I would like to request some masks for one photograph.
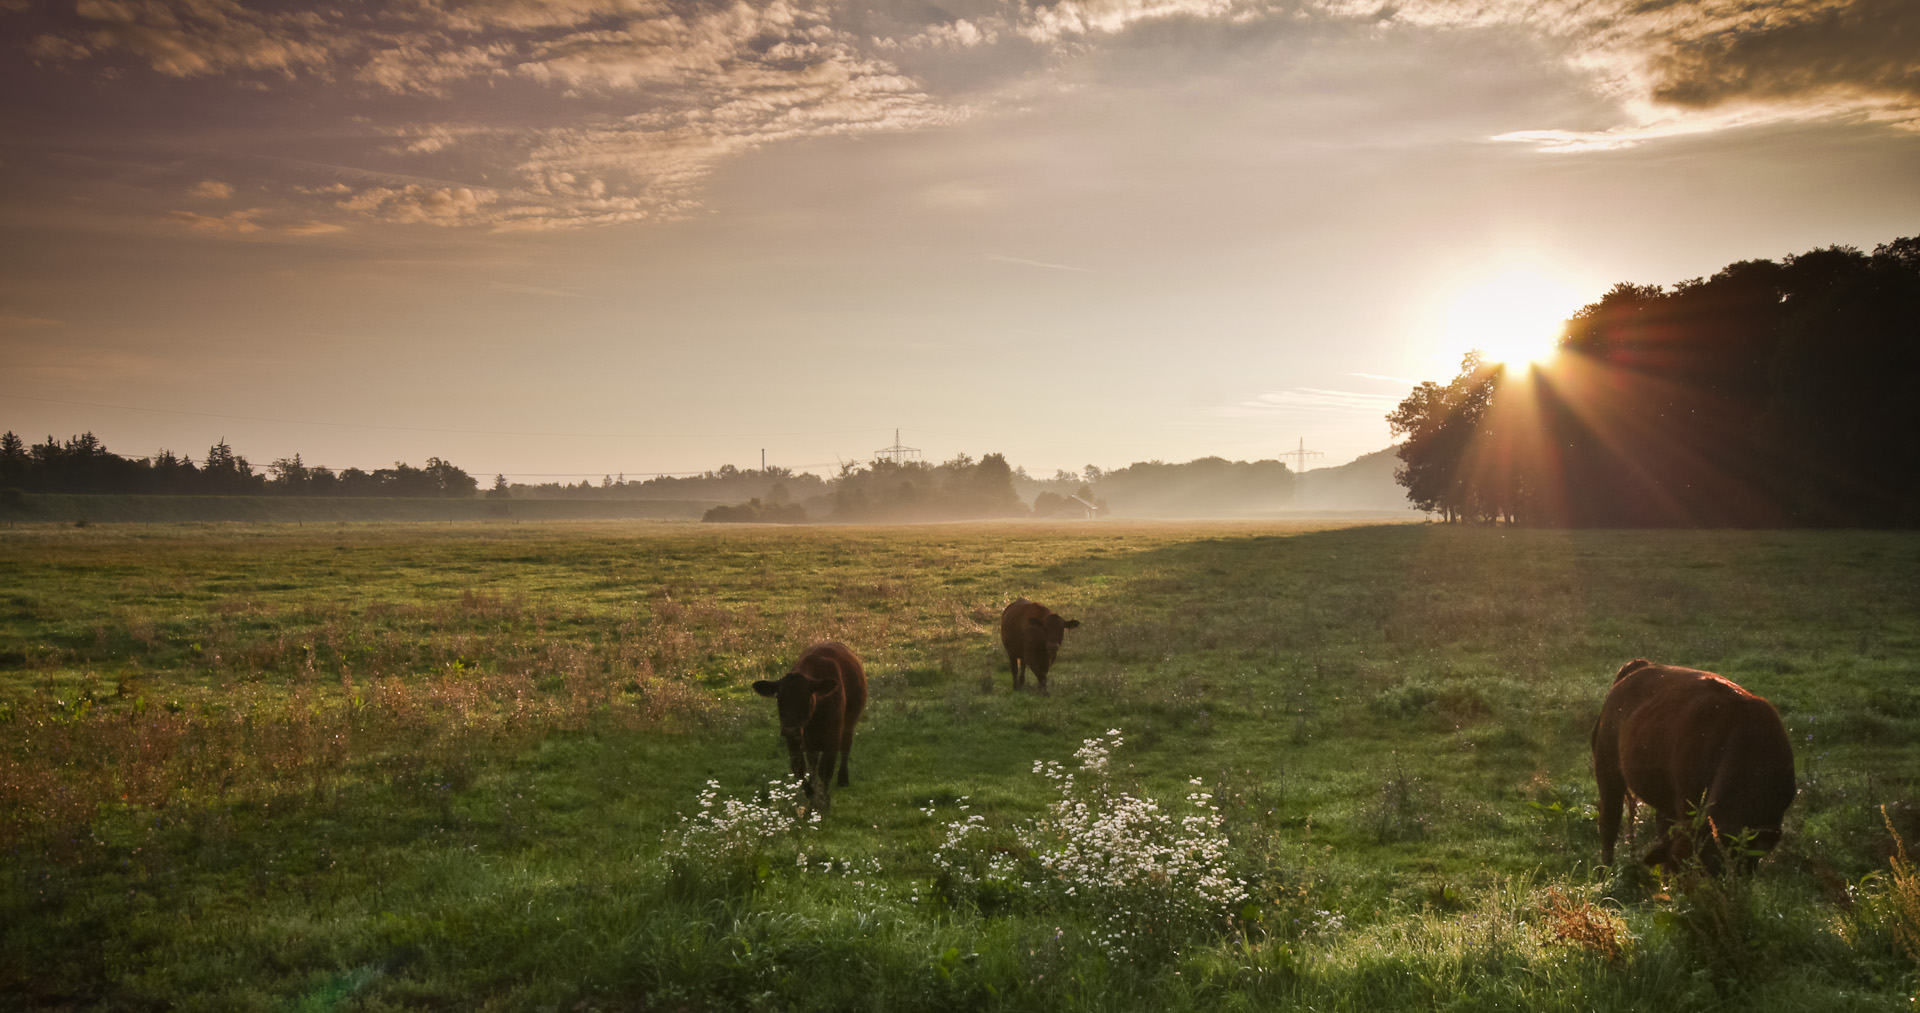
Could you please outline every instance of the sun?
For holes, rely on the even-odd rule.
[[[1556,355],[1565,320],[1586,301],[1572,283],[1530,267],[1510,267],[1499,272],[1471,277],[1454,290],[1442,311],[1441,332],[1448,345],[1462,352],[1478,348],[1488,361],[1513,365],[1544,364]]]

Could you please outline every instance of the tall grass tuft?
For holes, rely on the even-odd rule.
[[[1890,868],[1883,897],[1892,934],[1896,942],[1916,963],[1920,965],[1920,878],[1907,853],[1905,841],[1894,828],[1891,818],[1881,806],[1882,815],[1897,850],[1890,860]]]

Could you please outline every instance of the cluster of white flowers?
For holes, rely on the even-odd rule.
[[[691,815],[681,815],[679,826],[668,833],[668,855],[702,860],[749,854],[786,835],[819,825],[821,814],[800,802],[801,785],[791,779],[769,781],[765,801],[719,798],[720,785],[710,779],[698,799],[698,810]]]
[[[876,891],[883,894],[887,892],[885,884],[878,880],[883,868],[878,858],[869,858],[865,861],[827,857],[812,860],[803,850],[796,855],[796,869],[802,874],[810,873],[823,876],[837,876],[841,879],[849,882],[852,887]]]
[[[1035,761],[1032,772],[1053,781],[1060,796],[1037,821],[1015,829],[1020,848],[986,848],[989,825],[980,814],[968,814],[968,799],[959,799],[961,815],[945,824],[945,835],[933,859],[948,884],[965,887],[1002,886],[1021,894],[1038,890],[1062,902],[1106,913],[1098,942],[1120,955],[1151,935],[1170,945],[1190,929],[1222,917],[1249,895],[1244,881],[1227,873],[1229,847],[1218,806],[1195,778],[1183,814],[1168,813],[1154,800],[1114,786],[1112,756],[1125,740],[1119,728],[1086,740],[1074,754],[1077,770],[1055,761]],[[920,810],[935,818],[934,805]]]
[[[1014,856],[1004,851],[982,852],[980,839],[988,830],[985,818],[974,812],[945,823],[946,835],[933,856],[934,864],[944,872],[954,884],[970,886],[986,882],[1012,883],[1017,879],[1018,863]],[[958,799],[958,809],[964,814],[970,809],[969,797],[963,796]],[[936,815],[936,806],[931,804],[922,811],[931,817]]]
[[[1188,813],[1177,817],[1163,810],[1154,799],[1111,788],[1108,781],[1111,753],[1124,741],[1118,728],[1101,737],[1086,739],[1075,755],[1089,785],[1084,788],[1058,763],[1037,763],[1034,770],[1058,783],[1060,796],[1034,826],[1022,834],[1022,841],[1066,896],[1096,902],[1110,911],[1105,943],[1123,953],[1144,935],[1152,934],[1157,920],[1165,933],[1174,921],[1189,922],[1221,916],[1248,896],[1245,881],[1225,873],[1229,846],[1218,807],[1196,777],[1186,798]]]
[[[1303,930],[1308,933],[1327,934],[1335,933],[1346,925],[1346,915],[1323,909],[1312,911],[1305,918],[1295,920],[1303,925]]]

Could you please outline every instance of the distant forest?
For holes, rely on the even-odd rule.
[[[827,481],[811,473],[796,472],[776,465],[760,469],[741,469],[731,464],[696,475],[662,475],[640,480],[629,480],[624,476],[605,476],[598,485],[585,480],[575,483],[507,484],[506,493],[515,499],[565,499],[608,500],[617,499],[738,500],[761,498],[780,503],[804,500],[828,494]]]
[[[1920,372],[1920,237],[1880,245],[1869,255],[1848,247],[1829,247],[1782,259],[1737,262],[1711,276],[1663,286],[1620,284],[1573,317],[1554,363],[1523,372],[1467,358],[1453,381],[1421,383],[1389,416],[1402,464],[1396,476],[1416,506],[1466,523],[1497,520],[1547,526],[1821,526],[1920,527],[1920,444],[1909,430]]]
[[[1090,464],[1078,472],[1058,471],[1050,478],[1034,478],[996,452],[974,458],[964,452],[943,463],[879,461],[846,464],[831,479],[774,466],[758,470],[727,466],[697,475],[629,480],[608,475],[599,482],[510,484],[500,475],[484,493],[466,471],[435,456],[423,468],[397,462],[392,468],[335,470],[305,464],[298,454],[258,468],[221,439],[199,462],[166,449],[146,459],[115,455],[90,432],[61,441],[52,437],[29,447],[11,431],[0,438],[0,491],[11,497],[23,493],[213,496],[427,497],[547,500],[720,502],[705,513],[709,521],[798,523],[813,520],[878,523],[1011,517],[1081,518],[1115,512],[1131,516],[1244,516],[1288,510],[1294,505],[1297,477],[1280,461],[1231,461],[1212,456],[1178,464],[1152,460],[1106,471]]]
[[[10,430],[0,437],[0,489],[37,493],[183,495],[275,495],[369,497],[469,497],[475,494],[478,482],[461,469],[434,456],[420,469],[397,461],[393,467],[370,471],[350,467],[337,473],[327,468],[305,466],[299,455],[274,461],[261,472],[222,439],[211,447],[198,466],[190,457],[163,450],[151,458],[128,458],[112,453],[90,432],[58,442],[53,436],[30,447]]]

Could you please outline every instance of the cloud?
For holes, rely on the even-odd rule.
[[[338,202],[338,206],[381,222],[405,224],[423,224],[446,227],[490,221],[486,209],[499,201],[499,194],[491,190],[469,187],[440,187],[410,184],[402,187],[373,187],[362,190]]]
[[[1654,140],[1769,123],[1856,117],[1909,129],[1920,127],[1920,8],[1913,0],[1782,0],[1763,4],[1744,0],[1505,0],[1468,4],[1445,0],[1406,0],[1392,10],[1390,21],[1439,28],[1518,26],[1554,44],[1567,63],[1589,75],[1596,91],[1617,101],[1627,121],[1609,129],[1586,131],[1551,128],[1509,132],[1496,139],[1534,144],[1548,151],[1572,152],[1626,147]],[[1355,17],[1367,6],[1345,0],[1329,0],[1321,9]]]
[[[35,59],[55,62],[77,60],[91,55],[92,49],[83,42],[52,34],[43,34],[36,37],[27,49]]]
[[[252,220],[263,213],[265,209],[255,208],[233,212],[224,216],[208,216],[186,211],[173,211],[168,215],[171,219],[197,231],[213,233],[244,234],[259,232],[263,227]]]
[[[1849,2],[1785,3],[1772,10],[1729,7],[1724,14],[1662,40],[1647,59],[1652,96],[1658,102],[1690,108],[1711,108],[1731,102],[1805,99],[1809,96],[1826,96],[1905,105],[1910,110],[1920,102],[1920,8],[1910,0],[1853,0]]]
[[[511,45],[467,46],[450,49],[434,49],[437,39],[428,37],[406,39],[388,48],[375,50],[352,73],[354,79],[392,93],[409,93],[444,98],[449,96],[453,85],[487,77],[506,77],[512,73],[506,63],[514,56]]]
[[[132,53],[158,73],[172,77],[196,77],[230,70],[291,72],[323,66],[332,58],[322,16],[308,11],[275,15],[253,12],[232,0],[78,0],[73,10],[84,23],[84,36],[93,49],[116,49]]]
[[[0,312],[0,333],[15,331],[66,326],[66,321],[53,318],[41,317],[22,314]]]
[[[206,179],[188,189],[188,194],[192,196],[213,199],[224,199],[231,198],[236,191],[231,184],[218,180]]]
[[[1402,398],[1398,395],[1382,395],[1314,388],[1292,388],[1283,390],[1265,392],[1245,400],[1212,409],[1209,414],[1225,418],[1255,419],[1282,416],[1329,415],[1382,417],[1398,405]]]
[[[509,293],[564,298],[582,298],[581,294],[577,292],[513,282],[493,281],[488,284],[488,288]]]
[[[336,233],[346,231],[344,226],[332,223],[314,220],[310,220],[291,223],[281,227],[281,231],[293,236],[310,236]]]
[[[94,69],[105,78],[146,70],[162,78],[228,78],[234,87],[286,93],[288,109],[324,107],[341,120],[313,124],[315,132],[344,139],[335,176],[285,183],[275,214],[308,230],[324,220],[508,229],[548,229],[684,218],[700,207],[705,184],[719,166],[751,150],[807,138],[934,129],[1032,100],[1036,78],[1144,26],[1182,21],[1227,26],[1311,22],[1365,38],[1396,32],[1497,30],[1527,35],[1551,57],[1577,69],[1619,112],[1619,121],[1597,130],[1555,122],[1503,133],[1496,139],[1567,154],[1780,121],[1856,117],[1910,128],[1920,124],[1920,4],[1910,0],[1402,0],[1386,6],[1375,0],[960,0],[941,7],[834,0],[413,0],[401,5],[248,5],[236,0],[77,0],[70,13],[46,14],[18,35],[36,60]],[[978,99],[953,99],[912,71],[965,61]],[[198,230],[238,233],[257,227],[249,217],[210,218],[177,211],[172,217]],[[232,184],[208,179],[189,191],[198,198],[230,199]],[[403,177],[395,160],[432,164],[436,171]],[[429,175],[466,182],[413,181]]]
[[[1053,270],[1075,272],[1086,272],[1086,268],[1067,265],[999,255],[989,255],[984,258],[990,261]]]

